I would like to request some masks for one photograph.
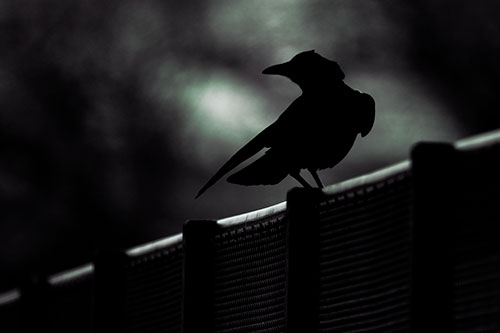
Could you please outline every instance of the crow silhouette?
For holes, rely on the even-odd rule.
[[[290,61],[269,67],[262,74],[281,75],[289,78],[301,88],[302,93],[280,116],[276,121],[266,128],[234,154],[200,190],[195,198],[197,198],[222,177],[243,162],[265,148],[269,148],[263,156],[241,170],[228,177],[227,182],[244,185],[264,185],[277,184],[290,174],[304,187],[311,187],[300,174],[301,169],[307,169],[312,175],[318,187],[324,187],[316,171],[336,166],[347,155],[353,145],[358,133],[365,137],[373,127],[375,116],[375,102],[371,96],[351,88],[343,82],[345,75],[338,64],[321,56],[313,50],[297,54]]]

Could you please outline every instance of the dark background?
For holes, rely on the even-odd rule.
[[[0,290],[15,285],[21,277],[36,272],[51,273],[89,261],[98,248],[129,247],[181,231],[183,221],[189,218],[221,218],[281,202],[295,182],[288,179],[278,186],[244,187],[220,182],[195,202],[196,191],[236,149],[277,118],[281,111],[301,92],[286,78],[262,76],[261,69],[290,59],[295,53],[311,49],[340,63],[347,76],[347,84],[371,94],[377,102],[376,126],[368,137],[359,139],[350,155],[336,169],[321,171],[324,182],[330,184],[406,159],[411,145],[420,140],[451,140],[500,127],[498,88],[500,39],[499,8],[496,1],[421,0],[413,1],[209,0],[198,1],[120,0],[56,1],[0,0]]]

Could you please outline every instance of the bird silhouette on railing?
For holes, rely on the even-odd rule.
[[[324,187],[316,171],[336,166],[347,154],[353,145],[358,133],[365,137],[373,127],[375,116],[375,102],[371,96],[351,88],[343,82],[345,75],[337,63],[325,58],[312,50],[297,54],[290,61],[267,68],[261,73],[288,77],[301,88],[302,93],[280,116],[276,121],[266,128],[234,154],[200,190],[196,199],[221,178],[240,164],[265,148],[269,148],[262,157],[227,178],[230,183],[245,185],[268,185],[280,183],[287,175],[293,176],[303,187],[312,187],[300,174],[301,169],[307,169],[311,174],[318,187]]]

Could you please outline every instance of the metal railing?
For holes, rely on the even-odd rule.
[[[413,148],[411,159],[373,173],[330,186],[324,189],[292,189],[287,196],[287,201],[258,211],[218,220],[195,220],[186,222],[183,233],[126,250],[102,253],[93,263],[47,277],[45,281],[0,294],[0,332],[42,331],[59,332],[317,332],[500,332],[500,211],[500,130],[452,144],[422,143]]]

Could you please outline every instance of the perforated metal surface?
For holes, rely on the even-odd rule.
[[[11,292],[0,293],[0,332],[11,333],[16,333],[21,332],[21,327],[20,323],[21,319],[21,310],[20,299],[17,291],[9,291]]]
[[[91,332],[92,326],[92,311],[94,292],[93,287],[94,277],[91,273],[81,277],[69,279],[65,281],[52,285],[48,295],[49,299],[46,302],[49,320],[48,321],[49,326],[48,331],[53,332]]]
[[[320,220],[320,245],[319,332],[408,332],[410,328],[410,244],[411,191],[409,172],[402,172],[390,178],[371,185],[367,185],[334,195],[321,205]]]
[[[267,217],[259,221],[225,229],[215,236],[214,281],[214,324],[216,332],[285,332],[285,233],[284,212],[275,216]]]
[[[459,177],[457,183],[457,189],[453,195],[454,230],[451,234],[454,240],[452,257],[453,277],[453,321],[455,332],[460,333],[475,333],[500,332],[500,212],[499,208],[500,198],[500,150],[499,131],[495,135],[491,136],[492,142],[481,145],[473,145],[472,149],[467,149],[459,154],[458,163],[454,166]]]
[[[500,257],[494,249],[487,248],[482,251],[479,249],[473,252],[470,251],[466,254],[459,255],[456,259],[453,272],[454,284],[453,292],[454,295],[453,304],[455,333],[473,333],[500,332]]]
[[[127,265],[125,272],[125,283],[124,332],[181,332],[182,304],[182,243],[174,245],[135,257]]]

